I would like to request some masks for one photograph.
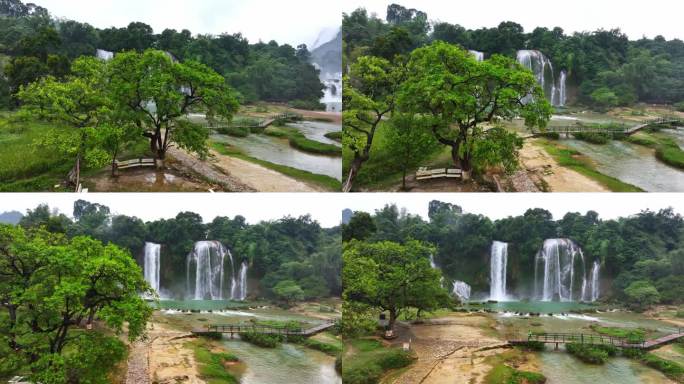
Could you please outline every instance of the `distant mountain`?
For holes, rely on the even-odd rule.
[[[351,209],[344,209],[342,212],[342,223],[344,224],[348,224],[351,219],[351,218],[353,215],[353,213]]]
[[[333,39],[315,48],[311,52],[311,61],[319,66],[322,78],[327,78],[334,77],[342,72],[342,34],[340,28]]]
[[[0,213],[0,223],[10,224],[14,225],[18,224],[21,219],[23,218],[23,214],[17,211],[8,211],[10,212],[6,212]]]

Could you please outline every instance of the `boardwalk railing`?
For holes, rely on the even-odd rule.
[[[257,128],[262,129],[268,127],[276,121],[282,120],[289,121],[296,120],[300,120],[304,117],[299,114],[291,112],[286,112],[279,114],[273,115],[265,119],[248,123],[222,124],[224,125],[207,124],[207,128],[211,129],[232,128]]]
[[[656,339],[646,340],[635,343],[625,338],[594,334],[555,333],[529,333],[526,340],[511,340],[508,344],[515,345],[521,345],[530,342],[537,342],[553,344],[578,343],[596,345],[611,345],[616,347],[625,348],[650,349],[666,344],[684,337],[684,333],[680,332],[661,337]]]
[[[652,120],[630,127],[623,123],[621,126],[617,126],[602,128],[603,127],[577,125],[548,127],[544,130],[533,130],[534,135],[549,133],[567,134],[582,133],[613,133],[630,135],[650,125],[667,124],[684,124],[684,119],[673,117],[671,118],[660,118]]]
[[[193,330],[192,333],[197,335],[223,333],[232,335],[241,333],[250,332],[262,334],[292,335],[307,336],[311,336],[332,327],[336,324],[336,320],[329,320],[324,323],[305,329],[301,327],[279,327],[266,325],[252,324],[226,324],[210,325],[203,329]]]

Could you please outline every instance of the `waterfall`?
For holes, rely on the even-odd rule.
[[[158,293],[160,289],[159,279],[160,281],[160,244],[146,242],[144,250],[144,278],[154,290]]]
[[[461,301],[467,301],[470,299],[471,291],[471,286],[466,283],[465,282],[457,280],[453,282],[453,286],[452,291]]]
[[[470,53],[475,57],[478,62],[484,61],[484,53],[479,51],[473,50],[469,50]]]
[[[193,293],[192,295],[195,300],[223,300],[224,263],[227,250],[219,241],[199,241],[195,243],[193,251],[188,255],[187,262],[187,277],[188,291]],[[191,286],[191,274],[194,264],[194,290]]]
[[[97,58],[102,60],[107,61],[111,60],[114,56],[114,53],[109,51],[98,49],[96,51],[96,56]]]
[[[508,243],[496,241],[494,241],[491,246],[490,259],[490,300],[504,301],[507,299],[506,286],[507,262],[507,253]]]
[[[544,301],[572,301],[578,299],[584,299],[587,293],[587,285],[584,256],[580,247],[570,239],[546,239],[541,249],[537,254],[535,260],[535,294],[538,299]],[[580,288],[580,292],[576,294],[576,287]],[[577,286],[576,281],[582,284]]]
[[[246,300],[247,294],[247,275],[248,267],[247,262],[243,261],[240,268],[238,280],[238,296],[233,298],[242,301]]]
[[[591,271],[591,301],[593,302],[597,300],[600,294],[599,279],[600,268],[600,264],[598,261],[594,261]]]
[[[526,67],[532,71],[548,100],[555,106],[564,106],[566,99],[566,88],[565,84],[566,78],[566,73],[563,69],[560,73],[560,78],[558,82],[552,63],[544,54],[537,50],[519,50],[517,53],[517,61],[522,65]]]
[[[193,250],[187,257],[187,288],[194,300],[224,300],[224,286],[226,265],[226,255],[230,264],[229,274],[230,280],[230,295],[225,298],[233,300],[244,300],[247,295],[247,280],[248,264],[243,261],[238,270],[231,252],[218,241],[197,241]]]
[[[431,254],[429,259],[431,268],[436,269],[437,267],[437,266],[434,260],[434,255]]]
[[[559,85],[559,106],[565,106],[566,102],[566,82],[567,74],[565,70],[561,70],[560,74]]]

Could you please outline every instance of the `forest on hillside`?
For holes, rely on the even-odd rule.
[[[464,212],[460,206],[432,200],[429,205],[429,216],[427,220],[417,215],[409,214],[394,205],[388,205],[373,213],[355,212],[342,229],[345,250],[357,247],[361,244],[380,244],[384,242],[408,244],[415,240],[434,248],[434,261],[447,279],[468,281],[474,292],[489,291],[491,245],[494,240],[508,243],[508,287],[519,297],[529,297],[531,283],[535,276],[535,257],[546,239],[565,238],[572,240],[580,246],[587,264],[594,260],[600,263],[603,284],[601,301],[629,304],[639,308],[658,303],[682,304],[684,296],[684,221],[680,214],[668,209],[655,212],[646,210],[634,215],[615,219],[601,219],[596,212],[589,211],[585,213],[569,212],[561,218],[555,218],[546,209],[530,208],[522,215],[493,220],[485,216]]]
[[[323,86],[320,81],[318,70],[309,62],[311,54],[305,44],[294,47],[274,41],[251,43],[240,34],[203,35],[193,33],[186,29],[180,31],[168,29],[156,34],[148,24],[133,21],[125,28],[112,27],[101,29],[79,21],[53,18],[47,9],[30,3],[25,4],[18,0],[0,0],[0,73],[0,108],[15,108],[20,101],[13,95],[23,86],[27,85],[44,76],[53,76],[59,79],[67,77],[71,71],[73,61],[82,56],[94,56],[98,49],[116,53],[127,51],[142,52],[151,48],[167,52],[180,61],[195,60],[208,66],[226,79],[227,84],[239,91],[242,102],[266,101],[273,102],[292,102],[298,105],[320,108],[318,101],[323,95]]]
[[[487,57],[497,53],[515,58],[517,51],[522,49],[539,50],[551,60],[555,71],[566,70],[569,87],[576,87],[576,102],[587,106],[598,105],[605,106],[630,105],[639,102],[673,104],[684,101],[684,42],[678,39],[668,40],[661,36],[631,40],[618,29],[567,33],[560,27],[550,28],[538,27],[531,31],[525,31],[521,25],[513,21],[504,21],[492,28],[468,29],[460,25],[446,22],[432,22],[430,18],[439,15],[430,15],[418,9],[409,9],[397,4],[390,4],[385,19],[370,14],[364,9],[360,8],[343,15],[344,63],[353,64],[360,56],[369,55],[392,60],[404,57],[417,48],[435,41],[442,41],[468,49],[483,52]]]
[[[276,220],[250,224],[241,216],[230,217],[218,216],[206,224],[201,216],[193,212],[180,212],[173,218],[146,222],[136,217],[113,214],[109,207],[100,204],[79,200],[74,203],[73,219],[62,213],[53,211],[46,205],[41,205],[27,212],[20,220],[18,226],[30,232],[34,229],[43,228],[52,234],[65,236],[69,239],[83,236],[122,248],[142,266],[143,251],[146,241],[161,244],[161,259],[160,276],[161,286],[178,297],[185,296],[187,255],[192,252],[195,242],[206,239],[219,241],[229,249],[238,265],[244,261],[249,265],[249,279],[259,280],[258,297],[276,300],[280,298],[274,292],[272,288],[284,281],[301,293],[300,300],[340,295],[341,289],[340,227],[323,228],[308,215],[299,217],[286,217]]]

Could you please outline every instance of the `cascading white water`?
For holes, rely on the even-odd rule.
[[[157,293],[160,289],[160,248],[161,248],[160,244],[146,242],[144,250],[144,278]]]
[[[535,260],[535,294],[538,299],[544,301],[572,301],[576,299],[582,299],[586,296],[587,288],[586,274],[584,257],[581,248],[570,239],[546,239],[541,249],[537,254]],[[575,283],[578,275],[581,279],[580,292],[576,294]],[[575,274],[576,264],[580,265],[581,271]]]
[[[437,266],[434,260],[434,255],[431,254],[429,259],[431,268],[435,269],[436,267],[437,269]]]
[[[465,282],[456,280],[453,284],[452,292],[463,301],[467,301],[470,299],[471,291],[471,286],[466,283]]]
[[[566,82],[567,74],[565,70],[561,70],[560,74],[559,83],[559,106],[565,106],[566,102]]]
[[[564,70],[560,72],[560,79],[557,83],[556,75],[552,63],[544,54],[537,50],[519,50],[517,53],[517,61],[532,71],[545,94],[548,100],[555,106],[564,106],[566,99],[566,85],[565,87],[566,73]]]
[[[490,300],[505,301],[507,298],[506,285],[507,263],[507,253],[508,243],[496,241],[493,241],[490,253]]]
[[[98,49],[96,51],[96,57],[99,59],[107,61],[112,59],[114,57],[114,53],[109,51]]]
[[[219,241],[200,241],[195,243],[193,251],[188,255],[187,262],[187,279],[188,291],[193,293],[192,296],[195,300],[223,300],[224,263],[227,250]],[[194,264],[194,290],[190,283],[191,279],[192,265]]]
[[[484,53],[480,51],[474,50],[469,50],[470,53],[475,57],[478,62],[484,61]]]
[[[200,241],[195,243],[193,251],[187,257],[187,288],[194,300],[224,300],[224,285],[226,254],[230,263],[230,294],[227,298],[233,300],[244,300],[247,295],[247,278],[248,266],[246,262],[241,262],[240,269],[236,268],[232,253],[218,241]]]
[[[247,296],[247,279],[248,265],[244,260],[241,265],[240,270],[238,276],[238,297],[232,298],[237,300],[244,301]]]
[[[598,261],[594,261],[591,272],[591,301],[594,302],[599,298],[600,292],[599,282],[600,264]]]

